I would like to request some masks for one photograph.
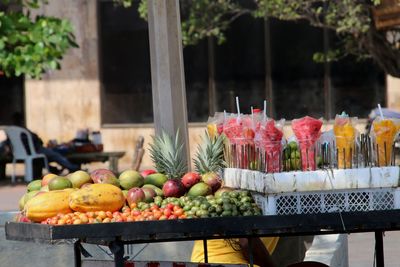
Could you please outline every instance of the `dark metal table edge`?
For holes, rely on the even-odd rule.
[[[387,210],[383,211],[353,212],[313,214],[270,216],[229,217],[207,218],[177,220],[116,223],[104,223],[96,224],[55,226],[42,224],[7,222],[5,226],[6,240],[36,241],[54,243],[58,240],[79,239],[83,242],[102,244],[117,239],[125,243],[133,243],[177,241],[234,237],[269,236],[312,235],[339,233],[372,232],[400,230],[400,210]]]

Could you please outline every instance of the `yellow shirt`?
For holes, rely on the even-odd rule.
[[[207,240],[208,262],[211,263],[241,264],[248,264],[241,251],[233,248],[229,242],[223,239],[216,239],[212,240]],[[194,241],[194,245],[191,257],[191,262],[204,262],[204,254],[203,241],[199,240]],[[265,237],[260,239],[270,254],[272,254],[277,244],[279,237]],[[232,239],[237,241],[239,239]]]

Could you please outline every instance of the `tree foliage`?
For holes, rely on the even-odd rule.
[[[79,47],[76,45],[72,26],[68,20],[44,16],[31,17],[29,10],[39,8],[42,4],[46,4],[47,0],[2,0],[0,16],[0,70],[7,76],[15,76],[26,75],[27,77],[40,78],[43,73],[49,70],[59,69],[61,60],[68,49],[72,47]]]
[[[337,60],[348,55],[354,55],[360,59],[371,58],[380,65],[382,69],[393,76],[400,77],[400,28],[393,28],[379,31],[375,28],[371,9],[380,4],[380,0],[195,0],[180,0],[182,21],[182,33],[184,45],[195,45],[202,39],[210,36],[215,37],[218,43],[223,43],[226,39],[224,32],[229,28],[230,24],[242,15],[249,14],[257,18],[264,17],[290,21],[299,20],[307,20],[312,26],[326,28],[331,30],[338,36],[338,40],[327,54],[316,51],[313,59],[320,62]],[[147,18],[147,0],[141,0],[139,7],[139,12],[142,18]],[[131,0],[114,0],[123,1],[125,5],[129,5]]]

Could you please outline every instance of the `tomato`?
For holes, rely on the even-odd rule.
[[[160,219],[160,217],[164,214],[160,211],[154,211],[153,213],[154,217],[156,220]]]
[[[155,204],[151,206],[150,209],[153,210],[157,210],[160,208]]]
[[[144,217],[142,216],[138,216],[136,219],[136,221],[144,221]]]
[[[79,220],[80,218],[81,222],[85,224],[88,223],[88,218],[85,214],[81,214],[80,216],[79,214]]]
[[[168,220],[171,220],[179,218],[175,215],[170,215],[168,218]]]
[[[128,212],[132,211],[131,210],[128,206],[124,206],[122,209],[122,211],[123,213]]]
[[[141,211],[137,210],[132,210],[131,213],[132,216],[137,216],[141,214]]]
[[[165,209],[163,212],[164,215],[168,217],[172,214],[172,211],[169,209]]]
[[[187,218],[186,214],[183,214],[178,217],[180,219],[186,219]]]
[[[174,206],[174,204],[170,203],[168,203],[166,207],[167,208],[171,210],[173,210]]]
[[[98,213],[98,217],[102,219],[106,218],[107,216],[105,211],[99,211]]]
[[[159,220],[166,220],[167,218],[167,216],[165,215],[161,215],[163,216],[160,216]]]
[[[179,209],[174,209],[174,213],[173,214],[179,217],[180,216],[184,213],[183,209],[181,208],[177,208]]]

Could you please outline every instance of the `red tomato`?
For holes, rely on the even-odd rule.
[[[169,217],[172,213],[173,212],[169,209],[165,209],[163,213],[165,216]]]
[[[174,208],[174,215],[178,216],[178,217],[182,215],[184,212],[182,208],[179,208],[175,210]]]
[[[171,220],[179,218],[175,215],[171,215],[167,218],[170,220]]]
[[[167,218],[167,216],[165,215],[161,215],[163,216],[160,216],[159,220],[166,220]]]

